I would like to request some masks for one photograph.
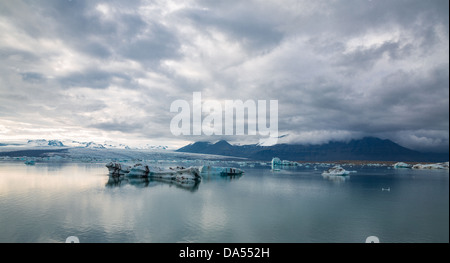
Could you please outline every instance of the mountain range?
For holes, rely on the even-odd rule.
[[[356,160],[381,161],[441,162],[449,160],[449,153],[424,153],[412,150],[399,145],[390,140],[371,137],[364,138],[347,142],[331,142],[319,145],[278,144],[271,146],[249,145],[233,145],[223,140],[216,143],[204,142],[196,142],[183,147],[177,150],[177,152],[199,153],[249,158],[255,160],[262,160],[267,161],[275,157],[287,160],[298,161],[323,161]]]
[[[96,142],[83,142],[71,140],[62,140],[64,141],[57,140],[53,140],[39,139],[37,140],[29,140],[25,143],[0,143],[0,147],[7,146],[17,146],[45,148],[79,148],[102,149],[122,149],[145,150],[164,150],[168,149],[168,146],[156,145],[152,145],[148,144],[137,146],[130,146],[114,142],[94,143]]]

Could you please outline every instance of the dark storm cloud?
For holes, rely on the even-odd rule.
[[[126,133],[135,132],[143,128],[143,126],[141,123],[131,122],[127,122],[114,121],[110,122],[98,123],[89,125],[89,128],[90,127],[103,130],[114,131],[118,131]]]
[[[104,89],[109,87],[112,83],[114,78],[122,80],[126,83],[125,88],[133,88],[134,85],[132,77],[122,73],[108,72],[89,68],[81,72],[76,72],[71,74],[67,76],[62,77],[58,80],[62,87],[66,88],[77,87],[83,87],[97,89]]]
[[[21,73],[21,74],[23,81],[31,83],[42,83],[46,81],[46,78],[42,74],[34,72],[24,72],[26,73]]]
[[[381,46],[373,47],[366,49],[358,49],[354,51],[347,54],[343,54],[339,59],[336,64],[338,67],[348,68],[352,70],[367,70],[371,68],[376,62],[380,60],[383,55],[387,55],[391,59],[401,59],[408,55],[412,48],[410,44],[409,44],[404,47],[400,47],[399,43],[389,42],[384,42]]]
[[[198,28],[203,29],[213,29],[228,34],[234,40],[238,41],[250,50],[273,47],[283,39],[283,33],[276,29],[271,22],[271,18],[270,13],[266,13],[265,9],[263,14],[251,10],[252,6],[247,5],[242,2],[235,2],[235,5],[228,3],[209,2],[204,2],[207,9],[200,10],[196,9],[189,10],[182,14],[191,21],[195,23]]]
[[[20,50],[13,47],[9,48],[0,48],[0,58],[5,61],[8,59],[15,59],[13,60],[29,63],[34,63],[38,62],[41,58],[36,54],[33,54],[32,52]]]
[[[430,25],[445,23],[448,19],[448,1],[442,0],[425,1],[405,0],[398,0],[394,1],[388,0],[366,1],[354,0],[344,1],[326,1],[325,7],[329,10],[331,15],[330,20],[333,21],[333,25],[322,23],[317,24],[325,26],[329,29],[338,30],[342,37],[347,37],[357,35],[373,29],[398,26],[408,29],[417,27],[422,28],[421,24]]]
[[[102,59],[105,59],[111,56],[112,54],[110,47],[107,46],[107,45],[100,43],[93,42],[89,43],[83,44],[79,46],[79,49],[85,53],[95,56]]]
[[[119,51],[124,57],[143,62],[153,62],[151,61],[159,62],[159,60],[166,58],[175,58],[179,57],[178,51],[180,43],[179,43],[177,38],[170,31],[170,30],[162,25],[155,23],[149,27],[149,30],[144,38],[129,40],[125,40],[127,44],[121,46]]]

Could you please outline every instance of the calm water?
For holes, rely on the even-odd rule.
[[[225,178],[218,176],[205,177],[201,183],[194,185],[179,185],[146,180],[118,181],[109,180],[104,164],[38,164],[29,167],[22,163],[0,163],[0,242],[64,242],[68,236],[78,236],[81,242],[364,242],[366,237],[374,235],[379,237],[382,242],[449,242],[449,171],[394,170],[383,168],[361,168],[346,181],[336,181],[323,178],[320,170],[300,168],[272,172],[269,168],[244,168],[246,174],[239,178]],[[389,187],[391,191],[381,191]]]

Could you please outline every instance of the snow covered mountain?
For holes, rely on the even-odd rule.
[[[43,147],[47,146],[56,147],[65,147],[65,146],[61,141],[57,140],[50,140],[48,141],[44,139],[39,139],[41,140],[28,140],[27,144],[26,144],[27,146],[36,147]]]
[[[78,148],[101,149],[121,149],[134,150],[132,149],[139,150],[164,150],[168,149],[168,146],[158,145],[152,145],[148,144],[136,146],[131,146],[124,144],[111,141],[106,141],[103,143],[99,143],[91,141],[89,142],[83,142],[72,140],[53,140],[40,139],[36,140],[28,140],[27,143],[22,145],[28,147],[63,147]]]
[[[146,144],[147,145],[135,147],[134,149],[145,150],[164,150],[168,149],[168,146],[164,146],[158,145],[158,146]]]

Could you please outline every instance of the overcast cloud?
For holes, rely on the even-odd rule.
[[[181,146],[189,141],[221,139],[194,137],[175,137],[170,132],[170,121],[174,114],[169,112],[171,102],[178,99],[191,100],[193,91],[201,91],[204,98],[222,100],[279,99],[279,134],[289,134],[280,141],[294,143],[315,143],[373,136],[390,139],[410,148],[427,151],[449,151],[449,0],[342,0],[186,1],[6,0],[0,2],[0,140],[13,140],[31,138],[92,140],[96,141],[111,140],[132,144],[147,143]],[[225,137],[235,143],[258,142],[253,137]]]

